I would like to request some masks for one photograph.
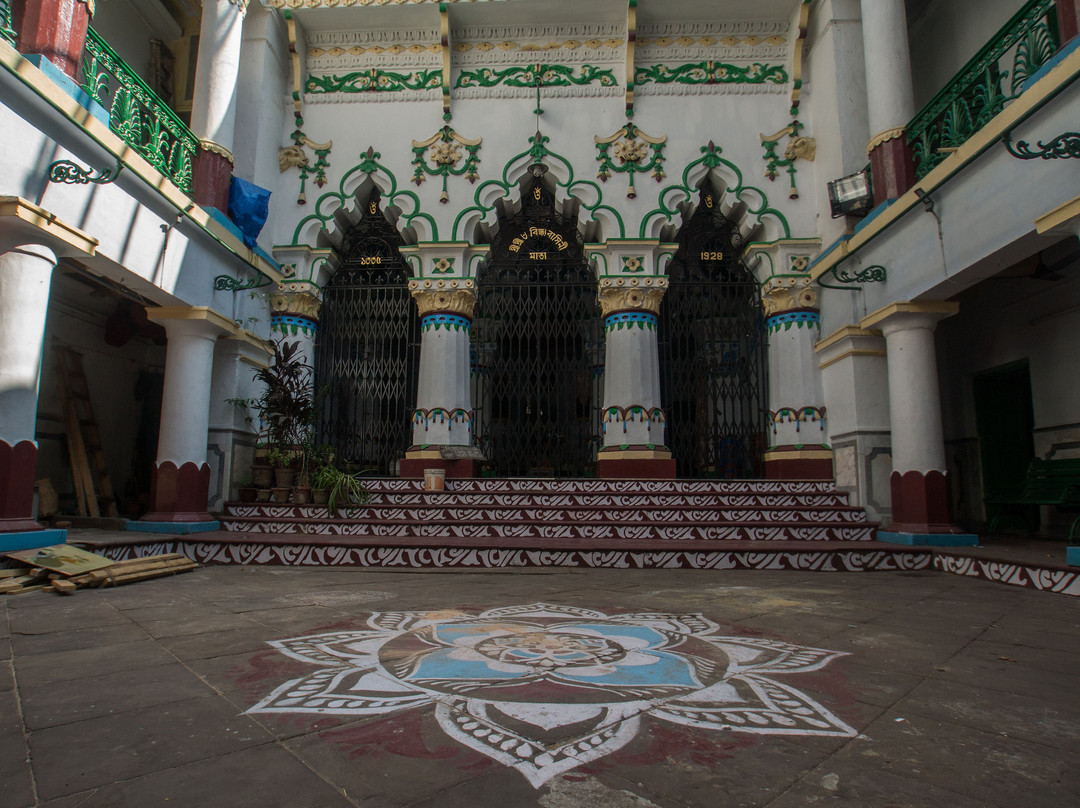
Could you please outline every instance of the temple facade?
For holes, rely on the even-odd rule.
[[[261,430],[250,405],[277,341],[295,342],[313,370],[318,440],[341,461],[383,476],[553,477],[831,480],[889,532],[922,536],[983,529],[994,517],[1002,492],[1022,481],[1030,460],[1080,457],[1080,402],[1069,335],[1080,329],[1080,61],[1077,0],[589,0],[53,0],[0,0],[0,129],[7,147],[0,182],[0,530],[12,537],[40,532],[46,491],[61,512],[140,518],[144,527],[208,524],[251,471]],[[1054,533],[1064,517],[1044,508],[1042,529]]]

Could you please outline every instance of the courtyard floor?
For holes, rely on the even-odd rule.
[[[876,808],[1080,805],[1080,599],[935,572],[831,573],[633,570],[411,571],[262,567],[206,567],[175,577],[65,596],[36,592],[0,600],[0,806],[231,808],[278,806],[627,808],[853,806]]]

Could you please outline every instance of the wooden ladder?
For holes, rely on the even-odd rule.
[[[58,394],[62,407],[70,461],[75,486],[78,511],[81,516],[101,517],[103,510],[105,516],[118,517],[118,511],[91,402],[81,354],[66,346],[56,346]]]

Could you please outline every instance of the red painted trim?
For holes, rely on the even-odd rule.
[[[1077,36],[1080,31],[1080,3],[1075,0],[1057,0],[1056,5],[1059,33],[1061,44],[1063,46]]]
[[[193,200],[202,207],[213,207],[227,214],[232,172],[232,164],[222,155],[199,147],[193,169]]]
[[[33,499],[38,450],[35,444],[28,440],[21,441],[13,446],[0,439],[0,532],[39,530],[43,527],[33,519]]]
[[[888,199],[899,198],[916,183],[913,149],[907,144],[905,137],[901,136],[878,145],[870,154],[873,190],[873,202],[875,207]]]
[[[178,468],[171,462],[159,463],[153,468],[151,494],[152,512],[143,516],[142,521],[187,522],[213,521],[213,517],[207,512],[210,477],[210,466],[205,463],[199,465],[193,462],[185,463]]]
[[[606,479],[676,479],[676,462],[673,458],[669,459],[654,458],[648,459],[605,459],[601,457],[596,461],[596,477]]]
[[[963,531],[952,523],[948,481],[947,475],[942,471],[933,470],[924,474],[917,471],[893,472],[890,479],[892,499],[892,523],[886,530],[894,532],[919,533],[959,533]]]
[[[474,460],[443,460],[435,458],[406,459],[401,460],[399,467],[399,478],[422,479],[426,471],[430,469],[445,469],[447,479],[471,479],[479,476],[479,463]]]
[[[765,478],[770,479],[803,480],[833,480],[833,463],[831,459],[807,459],[794,458],[790,459],[780,459],[764,460]]]
[[[17,33],[17,50],[24,54],[40,54],[49,60],[75,81],[79,83],[78,69],[85,43],[89,18],[88,8],[85,0],[15,0],[13,7],[13,27]]]

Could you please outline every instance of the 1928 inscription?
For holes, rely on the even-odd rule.
[[[721,261],[725,258],[723,252],[717,251],[703,251],[700,255],[700,260],[707,261]]]

